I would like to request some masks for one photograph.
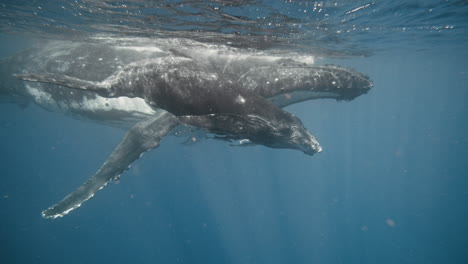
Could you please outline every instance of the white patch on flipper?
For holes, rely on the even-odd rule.
[[[53,208],[55,205],[51,207],[45,211],[42,212],[42,216],[45,218],[55,219],[58,218],[62,217],[66,215],[72,211],[80,207],[81,207],[82,204],[90,199],[92,199],[97,191],[102,190],[106,185],[107,187],[108,183],[112,180],[109,180],[106,182],[101,186],[99,188],[96,192],[89,194],[86,198],[81,201],[81,202],[74,205],[68,209],[60,213],[59,213],[52,215],[46,216],[45,212]]]

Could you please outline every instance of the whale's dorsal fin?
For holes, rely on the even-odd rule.
[[[84,202],[93,197],[95,193],[106,186],[110,181],[118,179],[121,173],[128,169],[131,164],[140,157],[143,153],[159,146],[161,139],[179,124],[178,118],[169,113],[164,111],[144,120],[139,122],[127,132],[124,138],[112,153],[96,174],[87,181],[72,193],[56,204],[41,213],[44,218],[56,218],[61,217],[67,214],[71,211],[79,207]]]
[[[65,75],[55,74],[14,74],[15,77],[19,79],[28,81],[54,84],[71,88],[81,90],[86,90],[95,92],[100,95],[104,97],[108,97],[112,92],[110,88],[104,85],[100,82],[96,82],[84,80],[69,76]]]

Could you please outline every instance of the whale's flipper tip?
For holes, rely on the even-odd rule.
[[[52,212],[52,208],[49,208],[49,209],[42,211],[42,213],[41,214],[44,219],[54,219],[59,218],[64,216],[66,214],[54,213]]]
[[[53,219],[60,218],[66,215],[73,210],[81,206],[82,202],[83,202],[89,199],[94,196],[94,194],[87,198],[84,199],[78,203],[69,203],[69,199],[66,198],[60,202],[49,208],[41,212],[42,217],[46,219]]]
[[[94,196],[97,191],[105,187],[111,179],[108,177],[104,179],[99,172],[87,181],[76,190],[64,198],[64,199],[52,206],[42,212],[42,217],[48,219],[54,219],[62,217],[66,215],[75,209],[80,208],[81,204],[90,199]]]

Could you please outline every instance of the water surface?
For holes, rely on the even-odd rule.
[[[155,38],[183,38],[209,45],[223,45],[265,54],[302,54],[315,56],[317,65],[329,63],[352,67],[369,75],[375,85],[369,93],[349,102],[317,100],[290,106],[286,110],[298,116],[321,142],[325,152],[309,157],[297,151],[268,149],[264,147],[229,147],[226,143],[209,140],[193,145],[181,144],[185,139],[168,137],[159,148],[140,159],[118,184],[112,184],[84,206],[64,218],[51,221],[40,218],[40,212],[75,188],[95,172],[124,135],[125,131],[48,112],[34,105],[24,108],[11,104],[0,104],[1,158],[0,207],[3,214],[0,227],[2,263],[335,263],[467,263],[468,257],[466,251],[468,186],[466,161],[468,156],[468,61],[468,5],[465,1],[122,1],[3,1],[0,5],[1,57],[11,56],[17,51],[50,39],[147,45]]]

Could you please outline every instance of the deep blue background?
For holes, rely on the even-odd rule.
[[[14,105],[0,104],[0,151],[1,163],[0,200],[1,222],[0,229],[0,263],[467,263],[468,176],[466,171],[468,152],[468,60],[468,50],[436,47],[432,50],[387,50],[366,58],[320,61],[352,67],[371,76],[376,86],[367,94],[349,103],[326,100],[301,103],[286,109],[299,117],[321,142],[325,152],[312,157],[290,150],[275,150],[262,147],[230,147],[224,143],[210,140],[187,146],[181,138],[165,138],[160,148],[145,155],[122,178],[120,184],[113,184],[97,194],[95,198],[63,219],[43,220],[39,213],[77,187],[96,171],[124,135],[124,131],[70,118],[32,106],[22,109]],[[19,42],[14,48],[3,38],[3,54],[25,43]]]

